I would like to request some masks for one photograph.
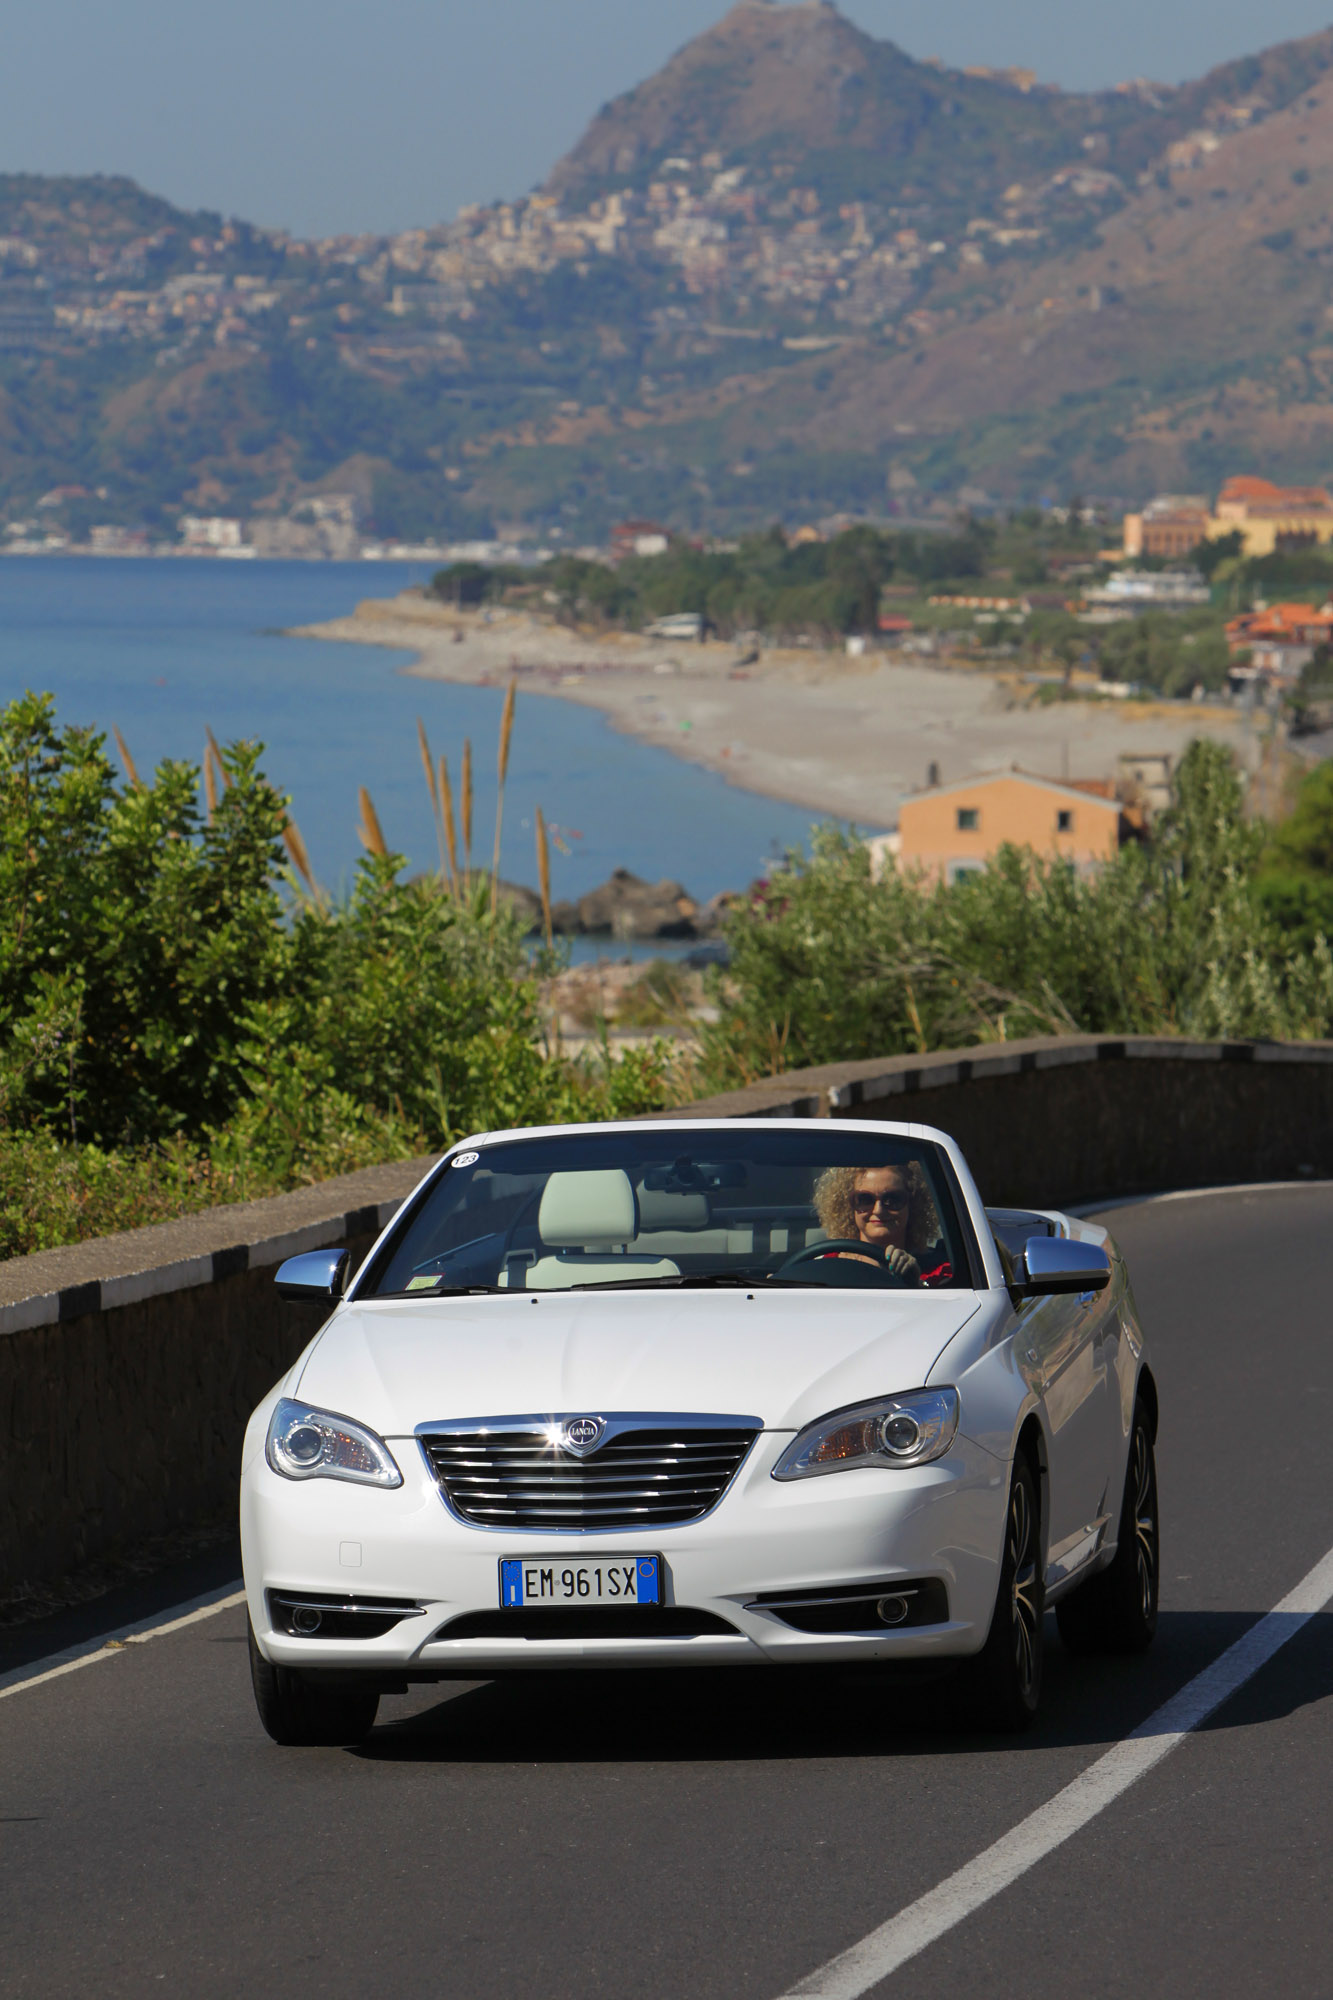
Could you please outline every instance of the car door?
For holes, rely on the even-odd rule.
[[[1043,1406],[1049,1443],[1047,1584],[1061,1581],[1091,1555],[1098,1545],[1109,1504],[1110,1470],[1107,1450],[1111,1424],[1110,1395],[1103,1323],[1106,1316],[1105,1295],[1089,1292],[1028,1299],[1020,1309],[1013,1347],[1018,1363]]]

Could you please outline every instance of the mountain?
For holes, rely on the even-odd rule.
[[[958,71],[914,60],[849,23],[825,0],[743,0],[649,79],[605,107],[539,190],[426,230],[309,242],[171,206],[120,178],[0,177],[0,508],[9,520],[79,533],[97,519],[169,534],[180,511],[241,514],[263,546],[323,548],[339,535],[472,534],[510,523],[586,541],[621,514],[648,514],[687,528],[728,529],[773,519],[1073,491],[1128,501],[1160,486],[1209,486],[1232,468],[1307,479],[1326,475],[1333,395],[1333,30],[1227,65],[1180,89],[1135,82],[1104,93],[1064,93],[1023,72]]]
[[[1247,101],[1267,107],[1288,102],[1333,64],[1333,31],[1224,67],[1180,91],[1139,81],[1114,91],[1076,95],[1038,84],[1032,71],[958,71],[914,61],[890,43],[877,41],[844,18],[829,1],[740,0],[717,26],[685,46],[658,74],[603,108],[577,146],[552,172],[546,187],[563,199],[583,200],[621,186],[643,185],[665,157],[724,148],[730,160],[762,170],[786,159],[826,200],[919,201],[943,218],[958,203],[972,213],[1011,184],[1065,166],[1083,150],[1100,166],[1129,181],[1214,109]]]

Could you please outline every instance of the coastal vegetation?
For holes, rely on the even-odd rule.
[[[732,955],[716,1022],[704,1030],[703,1068],[713,1084],[738,1084],[784,1068],[1060,1032],[1183,1034],[1202,1038],[1327,1036],[1333,1028],[1333,955],[1315,921],[1330,909],[1333,767],[1321,764],[1302,786],[1296,812],[1275,837],[1245,814],[1242,784],[1226,750],[1202,739],[1191,746],[1175,774],[1174,801],[1145,844],[1129,843],[1113,862],[1092,876],[1014,848],[1002,849],[989,867],[943,888],[887,868],[876,877],[865,845],[829,827],[732,913],[727,933]]]
[[[778,526],[722,544],[670,538],[664,551],[612,560],[559,555],[539,570],[462,560],[436,572],[431,588],[443,601],[465,608],[504,603],[541,607],[562,621],[586,627],[645,629],[664,616],[697,615],[706,634],[741,642],[834,644],[855,633],[873,640],[886,620],[898,643],[907,635],[975,653],[980,665],[1012,660],[1020,666],[1064,673],[1075,667],[1170,698],[1225,689],[1231,659],[1225,617],[1268,589],[1268,563],[1230,558],[1219,567],[1214,604],[1138,613],[1108,624],[1089,624],[1077,614],[1081,592],[1107,572],[1097,553],[1102,531],[1074,504],[1056,509],[1023,509],[987,520],[961,516],[949,526],[904,531],[857,524],[827,537],[788,535]],[[1333,589],[1333,567],[1324,564],[1324,590]]]
[[[1225,750],[1198,741],[1178,766],[1174,802],[1148,838],[1090,878],[1012,848],[955,886],[881,870],[852,832],[829,827],[734,904],[725,922],[730,964],[711,973],[711,1019],[692,1022],[690,1038],[613,1053],[605,1033],[580,1060],[550,1042],[540,981],[560,965],[559,946],[527,944],[489,869],[472,870],[470,752],[454,793],[447,766],[421,747],[440,830],[439,870],[409,879],[403,857],[387,852],[370,796],[362,795],[363,860],[349,898],[337,904],[315,883],[287,803],[264,778],[258,745],[211,746],[204,767],[169,761],[145,780],[122,745],[122,777],[97,732],[58,724],[51,698],[27,694],[0,712],[0,1256],[10,1256],[436,1149],[470,1129],[640,1114],[800,1065],[1068,1031],[1308,1038],[1333,1031],[1333,765],[1316,767],[1276,833],[1246,814],[1242,784]],[[646,973],[635,1001],[642,1026],[672,1019],[680,981]]]
[[[628,1113],[663,1101],[665,1059],[652,1048],[621,1062],[573,1063],[546,1050],[521,923],[494,894],[490,873],[446,878],[404,879],[403,858],[387,852],[368,796],[361,802],[366,853],[349,899],[337,906],[314,882],[285,802],[261,774],[258,745],[239,744],[210,753],[206,768],[171,761],[145,781],[130,763],[119,780],[100,734],[57,723],[50,698],[26,694],[0,713],[0,1256],[224,1201],[250,1198],[378,1161],[428,1152],[470,1128]]]

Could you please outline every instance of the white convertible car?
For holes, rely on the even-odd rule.
[[[1056,1212],[985,1209],[960,1151],[944,1132],[906,1122],[663,1121],[490,1133],[461,1143],[422,1181],[350,1281],[344,1250],[294,1257],[277,1272],[282,1293],[334,1306],[319,1332],[250,1420],[243,1455],[241,1523],[255,1693],[264,1727],[281,1743],[351,1743],[372,1728],[380,1695],[417,1682],[546,1669],[904,1662],[949,1674],[958,1709],[989,1728],[1023,1728],[1039,1705],[1044,1607],[1075,1650],[1137,1651],[1153,1638],[1157,1603],[1156,1392],[1124,1264],[1105,1230]]]

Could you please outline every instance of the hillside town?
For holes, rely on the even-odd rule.
[[[78,246],[33,235],[0,235],[0,353],[42,353],[70,343],[145,342],[172,358],[207,345],[245,350],[276,329],[333,344],[347,366],[374,369],[467,362],[466,333],[488,293],[517,279],[603,264],[636,275],[655,267],[679,275],[680,300],[665,308],[664,330],[709,338],[782,343],[791,352],[832,345],[854,328],[917,343],[958,318],[963,304],[910,310],[941,270],[974,279],[988,269],[1082,235],[1133,189],[1099,162],[1106,143],[1093,128],[1066,163],[1005,188],[989,212],[952,211],[923,188],[903,202],[831,201],[803,177],[799,162],[737,162],[721,150],[666,154],[643,186],[626,186],[581,202],[541,190],[513,202],[464,206],[453,221],[390,235],[342,235],[312,241],[231,221],[187,239],[171,227]],[[1216,152],[1226,135],[1262,119],[1268,107],[1259,99],[1212,106],[1210,124],[1165,147],[1161,161],[1133,178],[1146,187],[1161,170],[1185,175]],[[1025,93],[1033,88],[1029,72],[973,72]]]

